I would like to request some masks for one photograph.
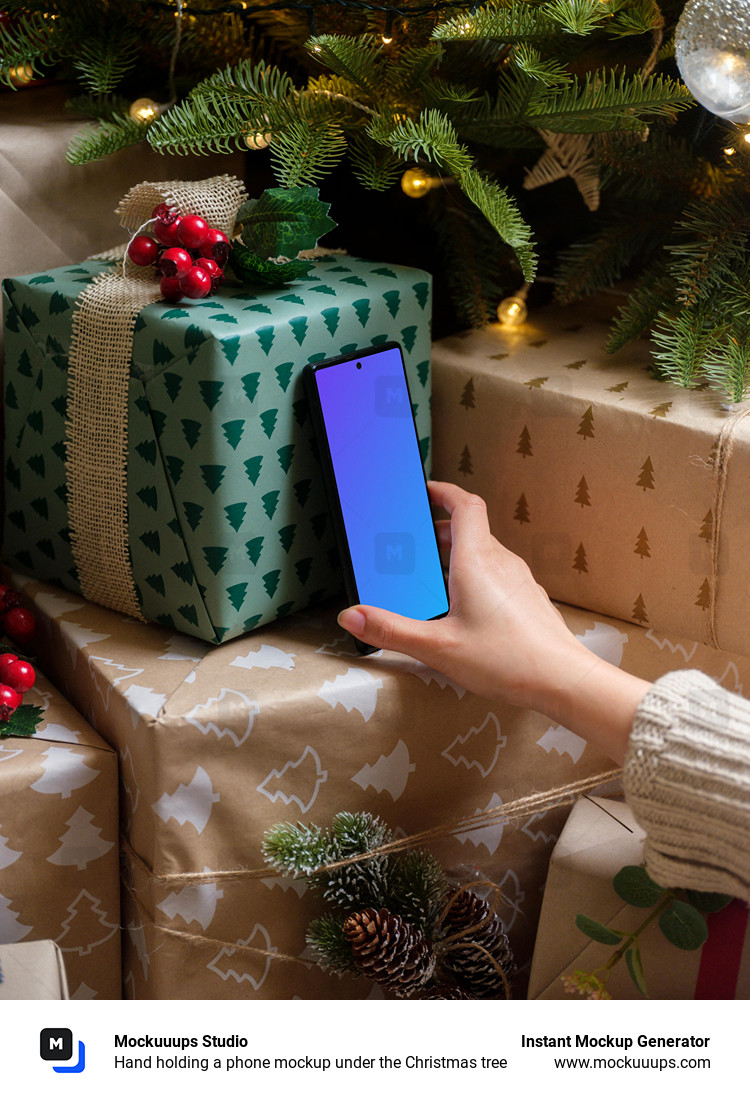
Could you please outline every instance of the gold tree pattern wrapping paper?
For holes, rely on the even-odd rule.
[[[13,580],[34,608],[50,673],[117,751],[120,759],[123,849],[127,871],[124,892],[125,996],[159,998],[359,998],[370,994],[370,984],[327,976],[311,963],[305,944],[305,929],[320,904],[300,883],[277,877],[263,866],[260,851],[264,831],[275,822],[289,820],[325,825],[340,810],[378,813],[399,835],[411,836],[447,825],[449,831],[431,847],[449,873],[497,881],[505,899],[500,910],[521,966],[530,959],[550,854],[571,806],[562,796],[553,798],[553,808],[504,822],[503,807],[528,795],[606,773],[613,765],[577,736],[533,712],[487,703],[416,661],[390,652],[362,658],[335,624],[335,606],[297,615],[217,647],[98,607],[61,590],[14,574]],[[750,661],[573,608],[562,608],[567,623],[589,648],[635,674],[653,678],[674,668],[699,667],[736,691],[750,684]],[[454,824],[486,812],[482,827],[461,829]],[[615,779],[601,793],[618,793]]]
[[[649,349],[643,341],[613,355],[606,354],[609,308],[595,302],[573,308],[546,307],[517,329],[493,325],[436,342],[433,355],[433,477],[456,482],[486,498],[494,534],[529,563],[539,581],[554,598],[644,626],[672,631],[720,648],[750,654],[750,555],[748,551],[747,497],[750,481],[750,403],[727,409],[721,396],[708,388],[687,391],[653,378],[647,371]]]
[[[44,717],[33,738],[0,738],[0,943],[11,944],[48,939],[54,941],[62,952],[71,999],[118,999],[121,995],[117,756],[45,676],[38,675],[35,687],[25,694],[24,701],[44,708]]]

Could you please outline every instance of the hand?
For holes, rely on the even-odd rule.
[[[409,619],[386,610],[360,605],[344,610],[338,617],[339,624],[362,641],[377,647],[405,653],[440,671],[478,695],[538,710],[597,742],[616,759],[622,759],[635,709],[649,685],[611,666],[586,649],[570,630],[523,560],[502,546],[491,534],[484,501],[449,483],[429,482],[431,503],[445,509],[451,518],[436,525],[441,556],[449,565],[450,612],[444,618],[426,622]]]

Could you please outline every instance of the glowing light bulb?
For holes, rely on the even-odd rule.
[[[384,45],[392,44],[393,39],[392,35],[387,37],[384,33],[381,37],[381,40]]]
[[[421,168],[413,168],[407,170],[402,177],[401,182],[402,189],[407,196],[414,198],[419,198],[427,194],[431,188],[439,184],[439,182],[430,176]]]
[[[132,102],[129,109],[129,114],[132,120],[142,123],[152,122],[161,113],[159,105],[153,99],[146,97],[141,97]]]
[[[260,150],[266,148],[270,143],[270,132],[255,131],[246,133],[244,140],[247,147],[252,150]]]
[[[745,142],[750,143],[750,131],[749,131],[744,134],[743,139]]]
[[[734,147],[727,147],[722,151],[726,154],[724,155],[730,156],[734,155],[736,151]]]
[[[528,290],[528,283],[515,295],[507,297],[500,302],[497,308],[497,316],[500,323],[507,326],[516,326],[521,324],[526,320],[528,313],[526,302],[526,297]]]
[[[30,83],[34,78],[34,73],[32,65],[28,62],[24,64],[13,66],[8,70],[8,77],[11,83],[14,87],[19,88]]]

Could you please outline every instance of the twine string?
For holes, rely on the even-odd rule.
[[[377,857],[423,846],[444,838],[469,832],[498,822],[502,824],[551,809],[588,791],[622,778],[622,768],[614,768],[546,791],[536,792],[518,799],[483,810],[470,817],[459,818],[404,837],[400,837],[365,852],[352,855],[312,869],[314,874],[323,874]],[[123,837],[123,847],[131,862],[147,875],[153,883],[171,887],[246,880],[269,877],[274,871],[270,866],[198,872],[176,872],[156,873],[134,850]],[[307,877],[301,873],[298,878]]]
[[[708,642],[713,647],[719,650],[717,617],[721,526],[726,494],[729,465],[736,441],[736,430],[739,424],[750,412],[750,403],[725,423],[718,438],[714,468],[714,521],[712,527],[711,554],[711,573],[709,599]]]

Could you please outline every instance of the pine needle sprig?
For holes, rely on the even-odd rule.
[[[434,40],[446,42],[470,42],[474,40],[496,40],[504,44],[515,44],[525,41],[544,43],[548,44],[562,34],[560,22],[549,15],[547,5],[532,5],[523,0],[512,0],[502,4],[489,4],[475,12],[459,15],[436,26],[431,36]]]
[[[343,929],[343,922],[339,914],[325,914],[313,919],[307,929],[306,942],[318,957],[321,966],[339,975],[358,975],[359,971],[352,950],[351,943],[345,935]]]
[[[530,106],[528,121],[540,128],[564,132],[644,131],[647,120],[671,115],[692,105],[692,96],[684,86],[668,77],[654,76],[644,79],[638,74],[630,76],[622,72],[602,70],[587,73],[582,81],[576,76],[570,85],[556,92],[546,100]]]
[[[349,157],[354,177],[367,189],[375,191],[385,191],[396,183],[403,173],[403,162],[392,153],[390,149],[376,144],[362,135],[354,134],[349,141]]]
[[[74,136],[67,150],[66,159],[70,164],[81,165],[97,160],[137,144],[146,138],[151,123],[134,121],[129,115],[114,115],[110,120],[101,122],[98,126],[87,127]]]
[[[694,307],[683,308],[677,313],[659,312],[651,336],[653,344],[653,357],[661,376],[668,379],[685,388],[690,388],[700,381],[709,355],[716,352],[716,346],[722,334],[722,327],[718,324],[711,306],[705,303],[699,303]]]
[[[27,13],[22,11],[12,29],[0,24],[0,82],[14,88],[13,72],[26,70],[36,75],[41,74],[45,67],[51,67],[60,57],[55,47],[56,39],[54,23],[44,13],[38,12]]]
[[[325,35],[311,38],[306,46],[316,59],[324,64],[333,72],[349,81],[371,100],[376,100],[382,87],[382,76],[387,63],[387,57],[384,53],[382,44],[374,36],[358,38],[343,36]]]
[[[82,41],[73,63],[80,76],[83,84],[92,94],[104,96],[112,92],[128,72],[133,69],[137,61],[140,43],[136,35],[131,33],[123,33],[122,28],[110,25],[104,32],[93,36]]]
[[[665,258],[661,257],[647,269],[618,311],[610,328],[606,349],[610,353],[616,352],[632,341],[640,338],[649,332],[660,313],[669,314],[676,306],[675,281],[668,271]]]

